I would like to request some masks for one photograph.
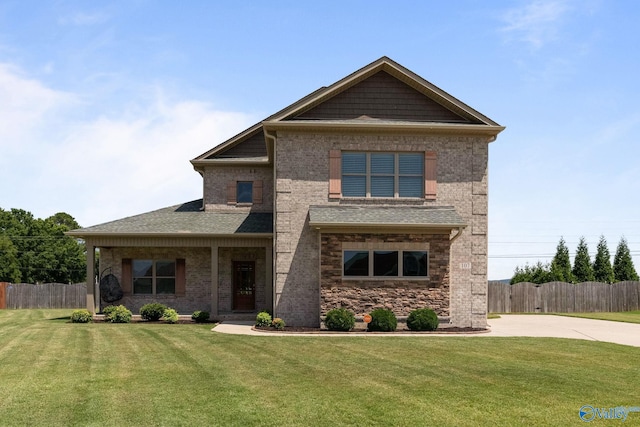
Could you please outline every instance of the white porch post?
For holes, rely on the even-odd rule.
[[[96,299],[94,295],[95,289],[95,246],[89,242],[85,242],[87,254],[86,257],[87,266],[86,264],[86,299],[87,309],[93,314],[95,314],[97,310]]]

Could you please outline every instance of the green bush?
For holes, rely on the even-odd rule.
[[[165,311],[168,308],[165,304],[157,303],[150,303],[143,305],[140,309],[140,314],[143,319],[150,321],[158,321],[163,315]]]
[[[368,326],[368,330],[370,331],[391,332],[396,330],[397,326],[397,319],[393,312],[388,309],[383,309],[381,308],[373,310],[370,314],[372,319]]]
[[[105,318],[109,316],[109,314],[115,310],[117,306],[112,305],[108,305],[110,306],[107,306],[102,309],[102,313],[105,317]]]
[[[285,323],[283,319],[279,318],[274,318],[271,324],[271,326],[278,330],[283,330],[285,327]]]
[[[257,314],[255,326],[260,327],[267,327],[271,325],[272,323],[272,318],[270,314],[266,311],[262,311]]]
[[[407,319],[407,326],[410,330],[415,331],[432,331],[437,329],[439,322],[437,315],[434,310],[427,308],[423,308],[414,310],[410,313]]]
[[[162,318],[165,322],[173,324],[177,323],[179,319],[178,314],[176,310],[171,308],[166,308],[163,313]]]
[[[197,310],[196,312],[195,310],[191,317],[196,323],[204,323],[208,321],[210,316],[209,312]]]
[[[74,323],[88,323],[92,321],[93,317],[91,313],[86,309],[79,309],[73,311],[71,317],[71,322]]]
[[[105,314],[105,321],[113,323],[130,323],[132,316],[132,312],[123,305],[117,306],[111,306],[104,309],[103,311]]]
[[[354,328],[355,324],[355,315],[350,311],[344,308],[337,308],[331,310],[327,312],[324,323],[327,328],[332,331],[348,331]]]

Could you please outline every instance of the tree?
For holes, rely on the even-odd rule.
[[[596,280],[595,279],[587,244],[584,237],[581,237],[576,251],[572,273],[577,283],[592,281]]]
[[[34,218],[31,213],[20,209],[13,209],[6,211],[0,209],[0,275],[0,280],[16,282],[21,281],[25,283],[50,282],[66,283],[83,281],[86,274],[86,261],[84,244],[64,234],[67,231],[80,227],[74,219],[66,213],[58,213],[44,220]]]
[[[618,245],[614,259],[613,270],[616,281],[636,281],[640,279],[634,267],[626,239],[623,235]]]
[[[562,281],[570,283],[573,282],[573,277],[571,269],[571,263],[568,249],[562,236],[557,246],[556,253],[551,263],[551,267],[550,269],[552,281]]]
[[[602,235],[597,246],[597,251],[593,267],[595,280],[604,283],[612,283],[615,279],[610,259],[611,259],[610,253],[608,249],[606,239]]]
[[[546,283],[552,281],[550,265],[548,264],[543,264],[539,261],[533,266],[526,264],[524,268],[516,267],[514,275],[510,281],[512,285],[517,283],[528,282],[538,284]]]

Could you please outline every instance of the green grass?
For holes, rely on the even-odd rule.
[[[621,312],[609,312],[587,313],[554,313],[554,314],[563,316],[585,318],[600,320],[605,320],[622,322],[633,323],[640,323],[640,310],[635,311]]]
[[[446,426],[583,425],[577,414],[583,404],[604,407],[640,405],[640,352],[637,348],[600,342],[560,339],[477,337],[274,337],[234,336],[211,332],[211,325],[125,324],[68,324],[69,310],[0,310],[0,425],[165,426],[215,425],[231,426],[348,425],[385,426],[434,425]],[[631,413],[626,424],[640,422],[640,414]]]

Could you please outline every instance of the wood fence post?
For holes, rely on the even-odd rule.
[[[0,309],[6,309],[6,288],[8,284],[7,282],[0,282]]]

